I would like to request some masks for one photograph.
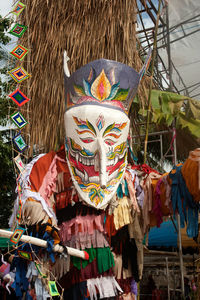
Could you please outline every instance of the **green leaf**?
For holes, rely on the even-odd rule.
[[[158,109],[160,108],[160,104],[159,100],[160,92],[162,91],[156,90],[152,90],[151,95],[151,100],[152,108],[154,109]]]
[[[188,101],[189,108],[191,111],[194,119],[199,119],[200,121],[200,101],[192,100],[193,101]]]
[[[147,116],[147,110],[143,109],[140,109],[138,112],[139,114],[145,117]]]
[[[179,123],[178,121],[179,125],[180,125],[184,128],[185,127],[187,127],[191,133],[193,135],[198,138],[200,138],[200,120],[195,120],[191,118],[189,119],[186,117],[184,113],[180,113],[179,116]]]

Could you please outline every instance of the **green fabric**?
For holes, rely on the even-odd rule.
[[[84,260],[80,258],[72,256],[71,259],[72,264],[79,270],[81,270],[81,267],[84,268],[96,258],[97,262],[97,265],[99,273],[102,273],[108,270],[113,266],[114,266],[114,259],[109,247],[99,248],[93,248],[93,247],[89,249],[85,249],[85,250],[89,255],[89,260]]]
[[[14,245],[10,242],[9,238],[0,237],[0,249],[4,249],[9,247],[8,246],[10,247]]]
[[[113,265],[114,267],[114,259],[109,247],[104,247],[106,248],[97,248],[97,261],[98,269],[99,273],[102,273],[109,270]]]

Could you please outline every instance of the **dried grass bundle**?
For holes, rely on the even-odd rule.
[[[38,144],[43,151],[48,151],[52,149],[57,149],[64,140],[63,116],[64,112],[63,73],[63,52],[65,48],[70,58],[69,65],[70,72],[74,71],[81,66],[93,60],[100,58],[105,58],[115,60],[129,65],[139,70],[142,64],[137,52],[136,45],[136,34],[135,30],[136,22],[136,7],[135,0],[57,0],[23,0],[26,7],[21,16],[21,22],[28,26],[28,30],[24,35],[20,42],[31,50],[26,60],[22,64],[32,75],[28,82],[28,87],[24,86],[22,90],[28,88],[27,92],[31,99],[29,106],[30,116],[30,125],[28,129],[30,133],[30,157],[33,152],[33,145]],[[140,98],[144,100],[144,87],[146,83],[144,80],[139,92]]]

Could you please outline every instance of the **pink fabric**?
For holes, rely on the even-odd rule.
[[[167,176],[169,175],[167,175],[163,177],[162,180],[165,185],[166,195],[166,199],[165,204],[172,212],[171,197],[171,187],[168,182],[167,180]]]
[[[136,212],[140,213],[140,211],[136,198],[136,194],[135,196],[136,192],[133,184],[132,177],[132,176],[129,172],[125,172],[125,174],[124,178],[126,179],[128,186],[129,193],[131,202],[135,211],[138,211]]]
[[[50,202],[49,204],[49,199],[52,193],[56,191],[56,182],[57,174],[56,161],[59,160],[63,161],[62,159],[57,156],[59,155],[55,155],[52,161],[50,166],[49,167],[48,171],[44,177],[43,180],[42,184],[39,190],[40,195],[43,197],[50,207],[51,207]]]
[[[62,241],[69,241],[72,237],[73,235],[77,235],[81,232],[90,234],[91,236],[94,232],[94,230],[98,230],[101,232],[105,231],[104,230],[103,226],[104,214],[103,214],[96,216],[97,215],[78,216],[69,221],[63,222],[60,226],[60,231],[59,233]]]
[[[64,241],[64,245],[70,247],[84,250],[85,248],[89,248],[93,247],[94,248],[98,248],[109,247],[109,245],[106,237],[105,234],[97,230],[94,230],[93,234],[89,234],[84,232],[80,232],[76,235],[73,235],[70,240],[66,241]]]

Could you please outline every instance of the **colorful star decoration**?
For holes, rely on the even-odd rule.
[[[30,74],[27,73],[23,67],[18,67],[13,69],[9,71],[8,70],[9,75],[17,82],[19,83],[25,80],[30,77]]]
[[[24,229],[20,227],[18,229],[17,227],[13,233],[10,238],[10,242],[16,245],[19,241],[25,230],[26,229]]]
[[[14,124],[20,129],[24,127],[28,122],[26,120],[20,112],[16,112],[12,114],[11,115],[10,117]]]
[[[27,260],[32,261],[33,259],[32,253],[26,251],[18,250],[17,252],[19,256],[20,257]]]
[[[50,294],[52,297],[55,296],[59,296],[60,295],[57,289],[57,287],[55,281],[48,281],[49,288]]]
[[[20,23],[16,23],[14,26],[14,27],[8,32],[14,36],[18,37],[18,38],[22,37],[22,36],[25,32],[27,30],[27,26],[19,24]]]
[[[17,58],[17,59],[22,60],[29,51],[28,49],[23,46],[19,44],[20,45],[18,45],[9,53],[12,55]]]
[[[13,7],[12,13],[17,16],[21,13],[26,6],[27,5],[25,5],[19,1],[14,8]]]
[[[18,89],[17,88],[14,92],[9,95],[8,96],[20,107],[29,101],[30,99],[25,95]]]
[[[13,139],[13,141],[20,152],[23,152],[27,147],[27,145],[24,140],[21,134],[21,133],[17,134]]]
[[[25,166],[23,162],[22,161],[20,154],[17,155],[17,156],[13,158],[14,161],[20,172],[23,172],[25,168]]]

